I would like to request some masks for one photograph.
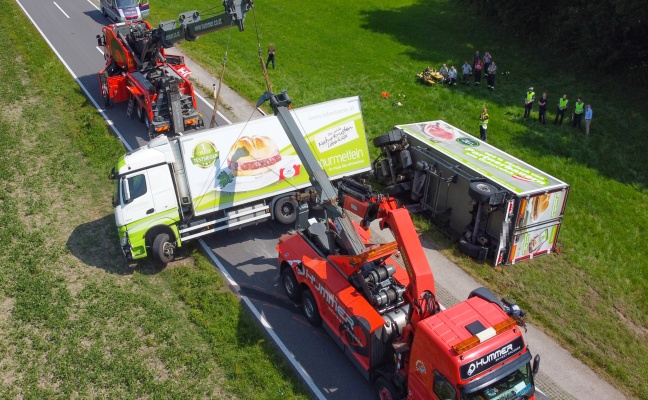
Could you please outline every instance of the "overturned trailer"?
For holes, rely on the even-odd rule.
[[[495,265],[511,264],[555,251],[570,185],[442,121],[438,120],[397,126],[389,132],[374,139],[374,144],[382,153],[373,165],[377,179],[388,186],[385,191],[406,201],[411,212],[422,212],[444,232],[457,241],[461,252],[479,260],[491,259]]]

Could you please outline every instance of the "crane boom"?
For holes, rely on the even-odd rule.
[[[328,218],[332,219],[336,227],[346,253],[350,255],[357,255],[366,250],[363,240],[357,232],[352,222],[337,202],[337,191],[330,181],[328,176],[319,163],[305,139],[289,109],[292,100],[284,90],[281,94],[274,94],[267,92],[260,99],[257,107],[268,99],[275,114],[278,118],[297,154],[309,175],[311,183],[319,196],[320,205],[326,210]]]

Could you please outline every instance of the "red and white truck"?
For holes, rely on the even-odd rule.
[[[172,20],[161,23],[157,28],[152,28],[147,21],[129,21],[112,24],[102,28],[102,35],[97,35],[98,45],[104,48],[105,67],[98,73],[101,93],[106,105],[128,101],[127,116],[132,117],[133,113],[145,124],[151,139],[161,134],[178,135],[189,129],[198,129],[204,127],[203,117],[198,110],[193,84],[188,78],[191,72],[185,64],[184,56],[167,54],[165,50],[184,40],[192,41],[204,34],[236,26],[242,31],[245,14],[253,5],[251,0],[224,0],[223,4],[225,8],[224,14],[202,19],[196,10],[180,14],[177,22]]]
[[[539,367],[539,355],[533,360],[522,331],[524,312],[516,305],[498,298],[486,288],[475,289],[466,300],[443,311],[437,300],[432,272],[407,209],[399,206],[393,198],[373,192],[368,185],[346,178],[335,188],[311,151],[312,145],[299,132],[298,125],[288,111],[291,98],[283,94],[270,96],[271,104],[310,178],[318,208],[324,210],[324,218],[297,217],[296,231],[281,236],[277,247],[281,281],[288,297],[301,305],[307,319],[314,325],[322,325],[362,374],[374,384],[377,397],[383,400],[399,399],[478,400],[535,399],[534,376]],[[373,219],[380,219],[380,229],[390,228],[396,241],[386,243],[375,242],[366,229]],[[359,223],[349,217],[353,212],[361,218]]]

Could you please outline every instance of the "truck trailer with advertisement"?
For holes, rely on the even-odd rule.
[[[297,208],[296,195],[306,193],[310,187],[309,178],[286,133],[276,116],[268,116],[252,121],[204,130],[174,138],[162,136],[152,140],[148,144],[121,157],[110,173],[115,182],[113,203],[116,223],[123,252],[128,259],[139,259],[151,254],[165,264],[173,259],[175,249],[189,241],[217,231],[236,229],[272,218],[286,224],[295,222]],[[359,97],[349,97],[295,109],[291,112],[300,123],[301,132],[313,145],[312,152],[332,180],[370,172],[371,165]]]
[[[492,259],[494,265],[511,264],[555,251],[569,191],[568,184],[443,121],[430,121],[397,126],[389,132],[374,139],[374,145],[382,151],[375,163],[375,176],[388,187],[386,192],[406,200],[411,212],[421,212],[452,238],[458,240],[459,250],[479,260]]]

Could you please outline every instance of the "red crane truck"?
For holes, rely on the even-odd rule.
[[[532,357],[519,325],[523,325],[524,312],[516,305],[497,297],[484,287],[474,290],[466,300],[443,311],[437,300],[432,272],[407,209],[398,207],[394,199],[374,193],[369,186],[350,180],[343,181],[336,190],[327,177],[300,131],[297,123],[287,110],[291,101],[285,92],[278,95],[266,94],[310,178],[314,195],[302,200],[314,203],[324,210],[325,219],[309,218],[307,207],[299,207],[295,231],[281,237],[277,246],[282,286],[290,299],[301,304],[306,317],[313,325],[322,325],[366,378],[372,381],[379,399],[451,399],[474,400],[535,399],[534,376],[539,367],[539,355],[531,362]],[[391,228],[395,242],[374,245],[366,228],[374,218],[380,218],[380,229]],[[360,223],[350,220],[349,211],[358,214],[362,219]]]
[[[145,125],[151,139],[160,134],[179,135],[186,130],[192,128],[198,129],[204,126],[202,115],[198,111],[193,85],[188,78],[191,72],[185,64],[183,56],[166,54],[165,50],[184,40],[192,41],[204,34],[228,28],[236,25],[242,32],[245,13],[254,6],[251,0],[224,0],[225,13],[201,20],[199,12],[193,11],[180,14],[178,18],[178,25],[174,20],[164,22],[154,29],[145,21],[130,21],[108,25],[102,29],[102,35],[97,35],[98,45],[103,48],[106,65],[99,73],[100,91],[107,107],[111,102],[116,103],[128,101],[127,115],[131,118],[133,111]]]

